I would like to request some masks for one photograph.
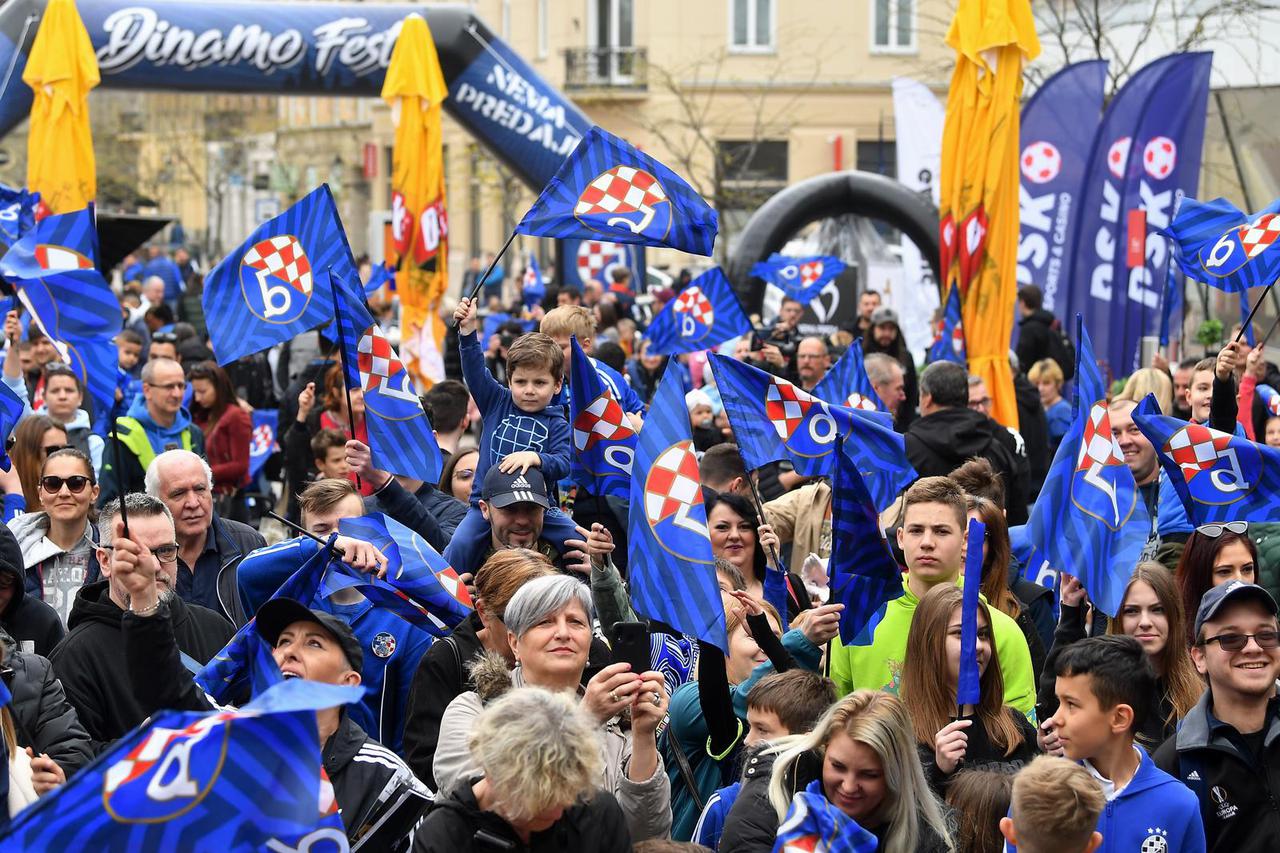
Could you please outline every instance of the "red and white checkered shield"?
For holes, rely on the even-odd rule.
[[[824,262],[820,260],[815,260],[802,264],[800,268],[801,285],[806,287],[812,284],[822,276],[824,269]]]
[[[53,244],[39,244],[35,250],[35,258],[41,269],[51,272],[78,269],[90,269],[94,267],[92,260],[80,252],[65,246]]]
[[[613,216],[607,221],[610,226],[627,227],[635,233],[642,233],[652,221],[656,212],[656,205],[667,200],[667,194],[655,177],[649,173],[631,166],[619,165],[599,175],[589,183],[580,196],[575,208],[575,216],[596,215]],[[642,217],[638,222],[623,217],[623,215],[639,213]]]
[[[816,399],[791,383],[774,377],[766,393],[765,410],[781,439],[788,440],[801,423],[812,406],[819,403]]]
[[[859,409],[869,411],[878,411],[879,409],[877,402],[862,394],[855,391],[849,394],[845,401],[845,405],[851,408]]]
[[[394,349],[380,328],[374,324],[364,331],[357,345],[357,365],[360,377],[362,391],[367,395],[375,394],[399,399],[408,402],[417,402],[416,391]],[[373,404],[372,399],[366,399],[366,404]]]
[[[627,260],[625,250],[616,243],[606,241],[584,240],[578,245],[577,264],[580,280],[584,283],[593,279],[600,279],[603,272],[611,266],[618,264],[626,264]]]
[[[676,526],[707,535],[706,525],[689,516],[690,508],[702,504],[702,496],[698,462],[691,441],[683,441],[667,448],[656,459],[646,481],[644,497],[646,517],[651,526],[671,517]]]
[[[634,434],[619,403],[607,388],[580,413],[573,423],[573,436],[575,447],[580,451],[589,450],[601,441],[623,440]]]
[[[262,240],[253,245],[243,258],[243,264],[274,278],[303,294],[310,294],[313,286],[313,276],[310,262],[300,242],[292,235],[279,235]]]
[[[1247,258],[1252,259],[1269,248],[1280,234],[1280,215],[1272,214],[1265,214],[1253,222],[1238,229],[1239,237]]]
[[[1214,467],[1220,456],[1220,452],[1225,450],[1230,446],[1231,436],[1199,424],[1189,424],[1176,432],[1169,440],[1164,450],[1178,465],[1183,473],[1185,480],[1189,482],[1197,475]]]
[[[694,320],[704,326],[711,326],[714,321],[714,308],[711,302],[698,286],[690,286],[677,295],[674,301],[673,309],[675,313],[688,315]]]

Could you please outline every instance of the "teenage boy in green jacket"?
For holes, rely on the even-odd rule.
[[[903,523],[898,532],[898,543],[904,553],[908,570],[903,579],[904,595],[888,604],[882,621],[876,626],[871,645],[842,647],[837,636],[832,642],[831,675],[841,696],[863,687],[898,694],[908,634],[917,603],[934,585],[960,583],[965,549],[967,507],[965,495],[955,482],[945,477],[921,478],[905,492],[903,503]],[[1031,718],[1034,714],[1035,685],[1030,654],[1024,636],[1013,619],[991,607],[991,629],[1005,687],[1005,703]]]

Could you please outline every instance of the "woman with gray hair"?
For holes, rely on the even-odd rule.
[[[582,851],[586,853],[615,853],[632,849],[625,818],[614,797],[598,788],[604,761],[599,723],[565,692],[526,687],[509,691],[475,716],[467,743],[479,771],[469,775],[447,795],[437,799],[415,833],[414,853],[468,853],[473,850]]]
[[[616,796],[635,840],[668,837],[671,825],[670,785],[657,749],[656,730],[667,709],[665,681],[659,672],[632,673],[628,663],[613,663],[603,669],[582,688],[580,683],[591,641],[593,609],[589,588],[571,577],[560,575],[530,579],[508,602],[503,617],[517,666],[510,672],[501,656],[487,654],[471,668],[476,690],[461,694],[450,703],[442,718],[433,767],[441,792],[451,792],[479,770],[479,757],[470,736],[486,704],[514,687],[535,686],[579,697],[579,706],[595,720],[599,728],[602,763],[598,786]],[[630,715],[630,729],[621,725],[624,712]]]

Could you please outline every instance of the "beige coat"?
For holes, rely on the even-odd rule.
[[[481,770],[471,756],[468,745],[471,730],[485,703],[494,700],[511,688],[524,685],[519,666],[507,672],[505,661],[499,656],[489,653],[473,667],[472,674],[478,690],[461,694],[451,701],[442,716],[433,766],[434,774],[440,791],[448,791],[463,779],[481,774]],[[672,820],[669,780],[659,753],[657,767],[652,777],[642,782],[635,782],[626,777],[632,749],[631,734],[620,726],[618,717],[605,724],[603,729],[604,769],[600,787],[614,795],[626,816],[633,841],[669,838]]]
[[[831,488],[826,481],[818,481],[787,493],[764,505],[767,518],[782,543],[793,542],[791,564],[797,569],[811,552],[824,559],[830,556],[829,548],[824,550],[820,546],[823,522],[831,505]]]

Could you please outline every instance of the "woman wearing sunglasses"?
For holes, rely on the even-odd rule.
[[[1258,568],[1258,553],[1256,545],[1250,537],[1248,521],[1202,524],[1189,537],[1175,573],[1184,613],[1195,614],[1205,592],[1210,588],[1235,580],[1257,584]],[[1190,619],[1185,626],[1185,641],[1189,647],[1194,641]]]
[[[98,580],[98,564],[94,556],[96,531],[92,523],[93,509],[99,489],[90,459],[78,450],[67,448],[51,452],[40,469],[39,488],[40,511],[30,512],[17,517],[9,525],[22,551],[27,594],[43,600],[56,610],[65,626],[77,591],[83,584]]]

